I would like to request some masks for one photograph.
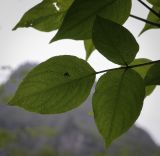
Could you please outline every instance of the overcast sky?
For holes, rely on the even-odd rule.
[[[49,58],[57,55],[61,55],[65,54],[77,56],[81,58],[85,58],[85,53],[83,43],[78,41],[68,40],[59,41],[52,44],[48,44],[51,38],[54,36],[55,32],[47,33],[40,32],[31,28],[27,29],[19,29],[16,31],[12,31],[12,29],[19,20],[24,13],[25,12],[36,4],[40,2],[40,0],[1,0],[0,11],[0,66],[9,65],[14,69],[25,62],[40,62],[44,61]],[[160,59],[160,43],[159,45],[160,37],[160,31],[156,30],[151,30],[145,33],[141,36],[137,38],[138,35],[142,28],[144,23],[138,21],[130,18],[124,25],[133,33],[140,45],[140,51],[136,58],[148,58],[154,60]],[[156,142],[160,144],[160,89],[158,86],[153,94],[145,100],[143,109],[141,114],[137,122],[137,125],[144,128],[149,132]],[[114,67],[117,66],[108,61],[101,55],[97,52],[94,52],[89,61],[92,67],[97,71]],[[146,18],[148,10],[135,1],[138,0],[132,0],[134,1],[132,13],[139,16]],[[4,81],[8,73],[0,70],[0,82]]]

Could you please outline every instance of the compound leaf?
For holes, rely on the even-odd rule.
[[[94,71],[87,62],[83,60],[73,56],[58,56],[50,59],[42,63],[33,69],[26,77],[20,85],[14,97],[10,102],[10,105],[18,106],[23,108],[29,111],[44,114],[49,114],[62,113],[70,110],[77,107],[86,100],[89,94],[95,79]]]

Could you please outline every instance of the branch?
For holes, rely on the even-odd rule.
[[[114,68],[100,71],[99,71],[94,74],[98,74],[110,71],[118,70],[125,69],[130,69],[138,67],[146,66],[147,65],[151,65],[156,63],[160,63],[160,60],[156,60],[158,61],[154,61],[146,63],[133,65],[120,67],[118,68]]]
[[[141,0],[138,0],[140,3],[148,9],[155,15],[160,18],[160,14],[154,10]]]
[[[147,20],[139,17],[131,14],[130,17],[134,18],[140,21],[144,22],[153,26],[159,27],[160,29],[160,24],[158,23],[157,23],[150,21]]]

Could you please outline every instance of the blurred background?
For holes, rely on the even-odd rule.
[[[32,28],[24,29],[19,29],[16,31],[12,31],[12,29],[20,19],[23,14],[32,7],[40,2],[40,0],[7,0],[3,1],[1,0],[0,11],[0,156],[83,156],[160,156],[160,93],[160,87],[157,87],[152,95],[146,98],[142,112],[136,123],[128,132],[118,139],[106,150],[101,137],[98,132],[93,120],[91,104],[91,95],[81,107],[69,112],[59,115],[42,115],[31,113],[19,108],[7,106],[8,100],[13,96],[18,85],[26,74],[37,64],[51,57],[58,55],[74,55],[85,59],[85,52],[82,41],[64,40],[49,44],[50,39],[54,36],[55,32],[47,33],[40,32]],[[156,30],[150,30],[138,37],[138,36],[144,25],[145,24],[130,17],[124,25],[133,33],[140,45],[140,51],[136,58],[148,58],[152,60],[156,60],[160,59],[160,43],[160,31]],[[102,56],[102,55],[95,51],[90,58],[89,62],[96,71],[117,67]],[[149,11],[135,0],[133,0],[133,6],[132,13],[146,19],[148,12]],[[96,76],[98,81],[100,75]]]

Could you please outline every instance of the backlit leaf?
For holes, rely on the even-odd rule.
[[[99,17],[97,17],[93,27],[93,33],[92,38],[96,49],[104,56],[111,61],[117,64],[124,65],[130,64],[134,59],[139,49],[139,46],[134,37],[127,29],[120,25],[116,23],[106,19]]]
[[[57,2],[57,6],[58,6],[60,11],[67,11],[69,7],[70,7],[74,0],[55,0],[56,4]]]
[[[51,40],[51,42],[62,39],[69,39],[82,40],[86,40],[91,38],[93,24],[95,19],[97,15],[99,15],[107,19],[113,20],[114,21],[120,24],[122,24],[126,21],[129,16],[131,9],[131,0],[75,0],[69,9],[58,32],[55,37]]]
[[[88,59],[92,53],[95,49],[95,48],[93,44],[92,40],[85,40],[84,43],[86,54],[86,60],[88,60]]]
[[[145,81],[146,85],[160,85],[160,63],[157,63],[153,65],[147,73],[146,78],[145,76]]]
[[[156,15],[151,12],[149,12],[149,14],[147,18],[148,21],[153,21],[151,22],[159,23],[160,25],[160,18],[156,16]],[[158,27],[148,24],[145,24],[144,28],[143,29],[140,34],[141,34],[148,30],[153,29],[158,29]],[[160,14],[160,7],[155,7],[155,5],[152,9],[156,11]]]
[[[148,2],[155,6],[160,7],[160,0],[147,0]]]
[[[55,30],[61,25],[63,19],[66,12],[66,11],[72,2],[72,0],[66,0],[64,4],[64,0],[43,0],[41,3],[32,8],[24,14],[22,18],[19,22],[13,29],[14,30],[21,27],[32,27],[38,30],[47,32]]]
[[[147,73],[151,67],[153,65],[144,65],[146,66],[141,66],[133,68],[134,70],[140,74],[143,79],[144,79]],[[144,58],[139,58],[141,59],[136,59],[129,65],[135,65],[147,63],[152,61],[151,60]],[[145,89],[146,92],[146,96],[149,96],[154,90],[156,86],[154,85],[150,85],[152,86],[146,86]]]
[[[77,107],[85,101],[89,94],[95,79],[94,71],[87,62],[83,60],[73,56],[58,56],[50,59],[42,63],[36,67],[28,74],[19,87],[14,97],[10,102],[10,105],[18,106],[23,108],[29,111],[44,114],[49,114],[62,113],[70,110]]]
[[[121,135],[129,129],[134,123],[137,119],[141,111],[143,103],[145,92],[145,88],[143,80],[139,74],[134,71],[130,69],[128,70],[118,70],[109,72],[101,77],[96,87],[96,90],[93,96],[93,105],[94,117],[98,128],[105,141],[107,147],[108,146],[109,146],[112,141]]]

